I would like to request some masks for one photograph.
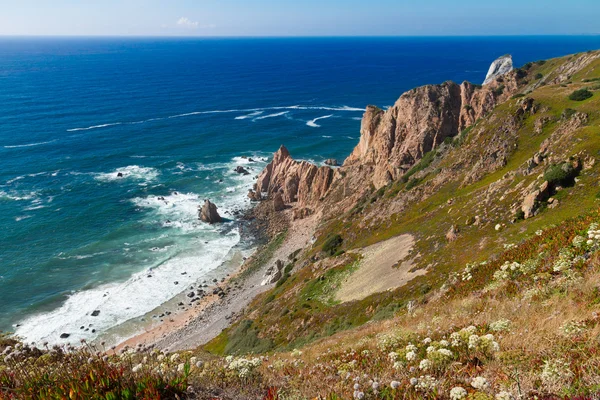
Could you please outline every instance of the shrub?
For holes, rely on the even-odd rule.
[[[525,215],[524,211],[520,210],[518,210],[515,215],[516,220],[523,220],[525,219]]]
[[[536,79],[538,80],[543,78],[543,74],[539,73],[538,72],[535,76],[535,80]]]
[[[573,116],[576,112],[576,110],[569,108],[568,108],[564,110],[561,116],[563,119],[567,119]]]
[[[546,60],[538,60],[540,61],[536,61],[536,64],[540,65],[540,66],[545,64],[546,62]]]
[[[570,163],[564,163],[560,164],[556,164],[552,165],[545,171],[544,175],[544,179],[552,185],[562,185],[571,184],[577,174],[577,172]]]
[[[501,85],[492,91],[497,96],[499,96],[503,94],[505,87],[505,85]]]
[[[335,254],[341,245],[343,241],[343,238],[338,234],[330,234],[327,238],[322,246],[322,251],[330,255],[331,256]]]
[[[421,183],[422,179],[412,178],[412,180],[411,178],[406,186],[406,190],[409,191],[420,183]]]
[[[569,95],[569,99],[575,101],[582,101],[587,99],[593,96],[593,93],[586,89],[580,89],[575,91]]]
[[[519,93],[514,95],[513,94],[512,99],[515,99],[525,97],[525,94],[521,93]]]

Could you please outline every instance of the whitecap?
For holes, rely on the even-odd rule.
[[[233,231],[229,234],[210,241],[210,246],[199,246],[194,250],[174,256],[148,270],[137,273],[124,282],[107,284],[92,289],[76,292],[70,295],[61,306],[52,311],[31,316],[20,322],[15,333],[27,341],[56,343],[77,342],[81,339],[92,340],[107,330],[134,318],[144,315],[177,295],[180,291],[219,266],[238,242],[240,237],[238,231]],[[80,326],[88,326],[92,323],[95,332],[79,329]],[[60,339],[61,333],[70,333],[69,339]],[[94,317],[90,315],[97,309],[101,313]],[[173,285],[173,279],[176,275],[179,285]]]
[[[316,128],[321,126],[317,124],[316,121],[329,118],[333,116],[333,114],[329,115],[328,115],[316,118],[308,122],[305,124],[311,127],[315,127]]]
[[[18,222],[22,220],[32,218],[32,216],[30,215],[21,215],[23,216],[19,216],[15,217],[15,221]]]
[[[146,182],[155,180],[159,176],[159,171],[154,168],[145,167],[141,167],[137,165],[130,166],[118,168],[112,172],[108,173],[99,173],[95,174],[95,179],[99,181],[107,182],[125,179],[132,179],[136,180],[147,181]]]
[[[7,149],[20,148],[29,147],[38,146],[51,143],[56,142],[56,139],[54,140],[42,142],[33,143],[18,145],[5,145],[4,148]]]
[[[36,199],[38,195],[38,193],[34,191],[27,192],[9,191],[11,192],[0,191],[0,200],[26,201]]]
[[[361,108],[346,106],[315,106],[294,105],[290,106],[281,106],[260,108],[240,109],[218,110],[197,111],[172,115],[164,117],[159,117],[136,121],[108,123],[76,128],[68,129],[68,132],[92,130],[121,125],[132,125],[143,124],[149,122],[188,117],[192,116],[228,113],[256,113],[259,115],[267,111],[288,110],[320,110],[331,111],[354,112],[363,112],[365,108]],[[279,116],[287,113],[277,113],[278,115],[273,114],[252,119],[254,120]],[[248,115],[237,117],[236,119],[244,119],[249,117]]]
[[[71,132],[82,131],[90,130],[114,126],[121,125],[124,123],[122,122],[116,122],[114,123],[108,123],[104,124],[94,125],[91,126],[78,128],[68,129],[67,132]]]
[[[264,112],[262,111],[257,111],[250,113],[251,114],[235,117],[236,120],[242,120],[255,117],[262,114]]]
[[[285,112],[280,112],[267,115],[254,118],[253,121],[263,120],[264,119],[277,117],[285,115],[289,113],[289,111],[283,111]]]

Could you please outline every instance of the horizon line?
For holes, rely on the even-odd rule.
[[[578,33],[526,34],[460,34],[438,35],[143,35],[121,34],[96,34],[82,35],[60,34],[0,34],[0,38],[151,38],[174,39],[294,39],[343,38],[486,38],[519,37],[558,37],[581,36],[600,36],[600,32],[596,33]]]

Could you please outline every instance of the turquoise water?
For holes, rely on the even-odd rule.
[[[0,38],[0,262],[0,330],[14,331],[29,340],[57,342],[62,331],[71,333],[70,341],[95,338],[107,330],[146,314],[197,280],[217,278],[224,273],[219,266],[239,253],[247,254],[253,243],[241,233],[234,211],[250,206],[245,195],[269,156],[284,142],[294,157],[320,162],[329,157],[344,159],[358,141],[361,114],[367,104],[390,106],[402,92],[418,85],[449,80],[482,82],[490,62],[501,54],[512,53],[516,64],[600,47],[600,37],[467,38],[237,39],[130,39]],[[197,205],[209,197],[229,221],[216,227],[197,220]],[[252,169],[250,176],[240,176],[232,171],[238,164]],[[95,318],[90,315],[95,309],[102,311]]]

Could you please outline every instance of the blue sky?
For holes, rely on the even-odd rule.
[[[0,35],[72,35],[247,36],[354,36],[377,35],[511,35],[534,34],[600,34],[600,0],[592,0],[406,0],[107,0],[0,0]]]

